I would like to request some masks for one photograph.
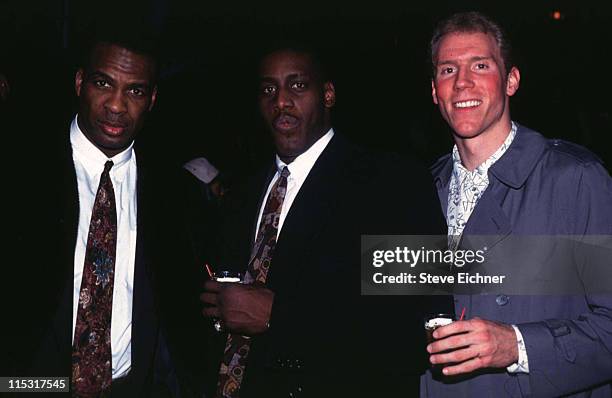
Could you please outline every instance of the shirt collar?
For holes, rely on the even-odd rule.
[[[471,173],[476,173],[483,176],[486,176],[489,169],[496,161],[500,159],[510,146],[516,136],[517,130],[517,125],[513,122],[511,122],[511,130],[503,143],[491,156],[478,166]],[[459,175],[459,173],[470,173],[463,165],[456,145],[454,145],[452,153],[453,167],[453,174]]]
[[[335,132],[332,127],[328,132],[320,138],[308,149],[297,157],[288,165],[280,159],[280,157],[276,154],[276,163],[278,171],[282,170],[286,165],[290,172],[289,179],[294,178],[300,180],[305,180],[307,176],[317,160],[332,138]]]
[[[133,151],[133,142],[123,151],[113,157],[109,158],[90,141],[81,130],[78,124],[78,115],[76,115],[71,124],[70,129],[70,140],[73,152],[89,173],[93,174],[102,173],[105,164],[108,160],[112,160],[114,164],[110,174],[116,173],[116,170],[122,169],[122,166],[132,159]]]

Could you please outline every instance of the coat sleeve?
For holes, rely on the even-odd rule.
[[[538,322],[518,324],[518,326],[525,340],[530,368],[529,379],[530,388],[535,396],[560,396],[591,388],[601,384],[609,383],[612,379],[612,293],[612,265],[609,260],[612,256],[612,180],[607,172],[599,162],[586,162],[577,167],[575,175],[575,190],[566,199],[575,206],[573,214],[568,220],[581,243],[576,250],[575,264],[582,272],[586,303],[590,311],[581,314],[575,319],[548,319]]]

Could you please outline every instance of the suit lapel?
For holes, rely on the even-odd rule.
[[[79,210],[78,189],[71,147],[69,140],[63,140],[61,167],[64,171],[60,197],[62,198],[61,209],[58,220],[58,232],[60,237],[61,247],[60,259],[57,264],[60,268],[58,273],[59,279],[57,283],[57,311],[53,321],[53,331],[54,339],[61,364],[65,365],[68,370],[71,366],[72,338],[73,299],[74,281],[74,256],[79,220]]]
[[[342,187],[345,181],[342,177],[343,167],[348,167],[345,163],[347,152],[346,144],[337,133],[318,159],[305,180],[287,215],[277,242],[273,261],[268,278],[268,285],[274,286],[275,281],[283,281],[284,285],[289,278],[293,279],[297,278],[298,272],[290,266],[295,260],[296,253],[306,254],[314,247],[318,235],[326,228],[325,224],[331,217],[333,210],[338,204],[338,192]]]
[[[132,387],[142,386],[149,371],[149,366],[153,361],[154,348],[156,344],[157,332],[155,312],[153,286],[152,282],[154,270],[151,266],[149,249],[153,243],[152,235],[156,227],[153,222],[155,216],[151,202],[154,196],[150,191],[150,184],[149,177],[143,164],[141,152],[137,152],[137,236],[132,301],[131,366]]]

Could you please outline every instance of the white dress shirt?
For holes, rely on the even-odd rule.
[[[74,259],[74,280],[72,337],[73,341],[86,250],[89,226],[94,203],[104,165],[108,160],[112,160],[114,164],[110,171],[110,175],[116,199],[117,213],[117,240],[112,307],[111,330],[112,378],[114,379],[127,375],[131,367],[131,347],[132,297],[137,233],[136,222],[136,183],[137,179],[136,158],[132,146],[109,159],[106,155],[90,142],[80,129],[77,122],[77,115],[70,126],[70,137],[79,195],[79,220]]]
[[[254,240],[256,239],[259,228],[264,207],[271,189],[274,184],[280,175],[280,170],[287,166],[290,172],[287,183],[287,191],[283,203],[279,220],[277,240],[287,215],[295,198],[315,163],[334,135],[333,129],[331,129],[318,140],[308,149],[297,157],[288,165],[283,162],[277,155],[276,158],[277,171],[270,182],[260,209],[258,217]]]

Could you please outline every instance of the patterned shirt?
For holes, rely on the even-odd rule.
[[[475,169],[472,171],[467,170],[462,164],[458,150],[455,144],[452,155],[453,159],[453,170],[450,182],[448,197],[447,220],[448,227],[449,247],[454,250],[457,247],[465,226],[470,216],[478,201],[488,186],[489,182],[488,175],[488,170],[505,152],[512,142],[516,134],[517,128],[516,124],[512,121],[512,127],[510,132],[500,148],[492,155]]]
[[[514,140],[517,130],[517,126],[513,121],[511,130],[504,142],[493,154],[473,171],[469,171],[462,164],[456,144],[453,149],[453,171],[450,182],[448,198],[447,216],[449,247],[456,250],[466,224],[478,201],[489,185],[488,170],[506,151]],[[511,373],[529,373],[527,353],[522,335],[518,327],[512,325],[516,335],[518,352],[518,361],[507,367],[507,371]]]

